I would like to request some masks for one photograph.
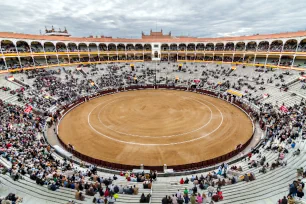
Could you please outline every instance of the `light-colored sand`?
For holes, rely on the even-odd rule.
[[[60,124],[59,129],[59,136],[64,142],[73,144],[76,150],[86,155],[109,162],[132,165],[156,166],[165,164],[170,165],[176,165],[199,162],[223,155],[235,149],[238,144],[243,144],[251,137],[252,131],[252,124],[248,117],[239,109],[221,100],[203,95],[188,92],[163,90],[144,90],[142,91],[133,91],[104,96],[86,103],[76,108],[66,115]]]

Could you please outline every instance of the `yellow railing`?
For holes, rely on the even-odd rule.
[[[79,62],[67,64],[68,63],[58,64],[47,65],[41,66],[29,67],[23,68],[19,68],[7,70],[0,71],[0,73],[17,72],[17,71],[26,70],[39,69],[43,68],[56,67],[70,66],[84,64],[98,64],[115,63],[131,63],[140,62],[144,62],[144,60],[119,60],[117,61],[104,61],[86,62]]]
[[[18,52],[12,53],[6,53],[0,54],[0,58],[1,56],[8,57],[14,57],[23,56],[21,57],[30,56],[37,56],[60,55],[89,55],[87,54],[96,55],[107,55],[128,54],[148,54],[152,52],[152,51],[139,50],[127,51],[100,51],[100,52],[96,50],[96,51],[87,52],[89,51],[68,52],[41,52],[37,53],[33,52],[33,53],[29,52],[25,53],[16,53]],[[162,49],[161,53],[166,54],[218,54],[222,55],[225,54],[229,54],[231,55],[236,54],[245,54],[250,55],[248,54],[261,55],[295,55],[293,54],[301,55],[305,55],[306,57],[306,52],[285,52],[287,51],[279,52],[268,52],[256,51],[258,52],[250,51],[185,51],[163,51]]]
[[[0,70],[0,74],[7,73],[15,72],[23,70],[39,69],[44,68],[57,67],[70,66],[84,64],[97,64],[116,63],[127,63],[144,62],[144,60],[122,60],[114,61],[108,60],[110,61],[105,61],[85,62],[79,62],[73,63],[67,64],[69,63],[56,64],[40,66],[21,68],[12,69],[6,70]],[[214,61],[194,60],[179,60],[176,62],[181,63],[185,62],[204,63],[208,63],[227,64],[237,65],[254,66],[259,66],[257,67],[265,66],[264,64],[258,64],[242,62],[230,62]],[[280,66],[268,64],[267,65],[266,63],[266,67],[284,69],[290,69],[300,71],[305,71],[306,69],[304,68],[293,67],[287,66]]]

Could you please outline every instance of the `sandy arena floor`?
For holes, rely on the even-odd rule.
[[[252,136],[252,124],[249,118],[239,109],[221,100],[203,95],[188,92],[163,90],[144,90],[125,92],[101,97],[81,105],[73,110],[64,117],[59,126],[59,136],[66,144],[71,143],[79,152],[95,158],[110,162],[131,165],[159,166],[164,164],[171,165],[176,165],[199,162],[223,155],[235,149],[238,144],[244,143]]]

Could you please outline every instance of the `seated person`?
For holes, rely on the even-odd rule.
[[[294,151],[293,156],[298,156],[300,153],[300,149],[296,149],[298,150]]]

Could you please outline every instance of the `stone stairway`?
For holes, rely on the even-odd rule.
[[[225,185],[222,189],[224,200],[218,203],[226,203],[230,204],[235,203],[239,204],[246,203],[276,203],[277,199],[282,198],[283,196],[288,194],[288,185],[293,182],[296,178],[296,168],[306,165],[306,159],[302,156],[306,149],[306,142],[299,140],[298,145],[295,149],[291,149],[285,158],[288,163],[286,167],[277,167],[276,169],[269,171],[265,174],[259,173],[258,172],[261,167],[248,169],[247,164],[246,162],[242,162],[243,169],[247,169],[247,170],[242,173],[255,172],[256,180],[247,183],[243,181],[232,185]],[[193,186],[193,184],[176,185],[172,185],[168,182],[169,183],[160,183],[156,182],[153,186],[152,200],[151,203],[160,203],[162,199],[165,195],[171,195],[176,193],[179,188],[181,192],[186,188],[190,190]],[[266,156],[267,160],[265,160],[271,164],[277,157],[277,154],[270,151],[266,151],[262,156]],[[291,153],[298,148],[302,149],[300,156],[293,157]],[[207,190],[201,191],[200,189],[200,193],[205,192],[207,196]],[[177,178],[176,183],[180,180]]]

